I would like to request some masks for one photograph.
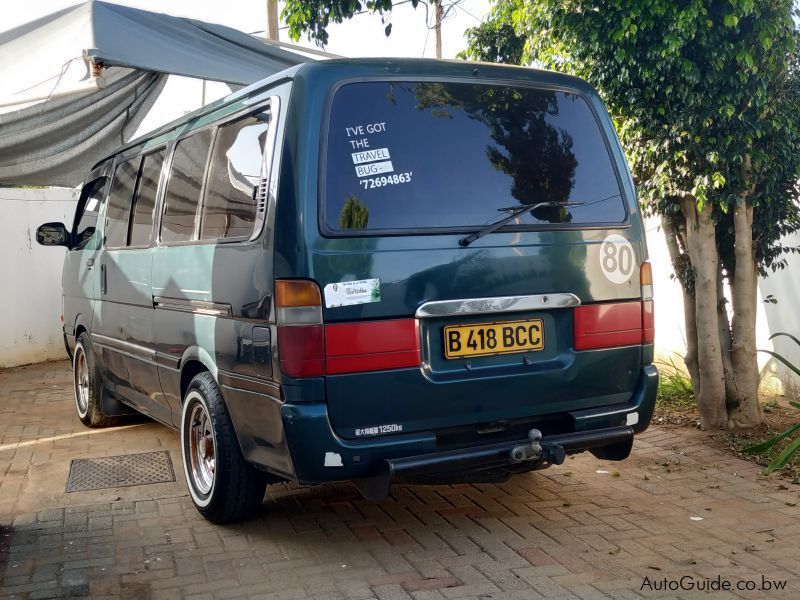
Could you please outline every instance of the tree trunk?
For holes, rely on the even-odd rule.
[[[697,204],[693,196],[686,196],[681,199],[681,207],[686,223],[686,240],[688,253],[695,272],[695,320],[697,333],[698,385],[695,392],[703,428],[710,429],[726,429],[728,422],[725,401],[725,381],[720,342],[716,284],[719,260],[715,237],[715,229],[712,217],[712,207],[710,203],[705,203],[702,210],[698,210]]]
[[[662,216],[661,222],[665,235],[667,246],[674,272],[680,284],[683,295],[686,353],[683,357],[684,363],[692,383],[693,389],[697,391],[700,387],[699,374],[699,365],[697,357],[697,336],[695,302],[696,302],[693,292],[687,285],[687,258],[684,254],[678,241],[678,231],[669,219]]]
[[[735,266],[734,273],[734,285],[732,289],[732,301],[733,307],[731,357],[733,369],[733,379],[734,396],[728,398],[728,428],[735,429],[753,427],[763,422],[764,418],[763,411],[758,400],[758,390],[759,376],[756,353],[757,276],[754,247],[752,238],[753,206],[747,202],[748,194],[744,193],[733,211],[734,234],[735,238],[734,249]],[[743,180],[748,181],[750,177],[750,159],[746,154],[742,167]]]

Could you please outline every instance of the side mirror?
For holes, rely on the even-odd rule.
[[[42,225],[37,228],[36,235],[37,242],[41,245],[48,246],[61,246],[70,247],[70,234],[63,223],[57,222],[50,222]]]

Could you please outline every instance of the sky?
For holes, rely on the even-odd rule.
[[[329,27],[330,40],[326,51],[345,56],[385,56],[434,57],[434,34],[426,28],[424,5],[415,9],[408,3],[395,8],[390,18],[393,26],[391,36],[385,37],[380,17],[367,14],[358,15],[348,22]],[[266,2],[262,0],[115,0],[115,3],[165,13],[219,23],[250,33],[264,30],[266,26]],[[465,47],[464,30],[479,23],[489,10],[490,0],[465,0],[451,12],[443,25],[443,58],[452,58]],[[0,31],[4,31],[66,7],[78,4],[77,0],[47,0],[21,1],[4,0],[0,25]],[[290,42],[287,29],[282,29],[280,33],[281,41]],[[313,44],[304,39],[299,44],[313,47]]]

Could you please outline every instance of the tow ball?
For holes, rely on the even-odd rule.
[[[565,451],[562,445],[555,444],[541,443],[542,437],[541,431],[537,429],[531,429],[528,433],[528,438],[531,444],[523,444],[512,447],[509,452],[509,456],[510,462],[515,464],[519,463],[543,460],[551,464],[561,465],[565,459]]]

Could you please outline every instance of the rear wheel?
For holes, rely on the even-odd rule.
[[[181,422],[181,446],[185,477],[193,503],[203,516],[214,523],[226,523],[244,520],[255,516],[261,507],[268,477],[244,459],[219,388],[209,372],[196,375],[189,385],[184,398]]]
[[[73,354],[73,379],[74,395],[78,416],[82,423],[89,427],[104,427],[114,424],[115,419],[102,415],[102,379],[94,355],[88,334],[84,332],[78,336]]]

